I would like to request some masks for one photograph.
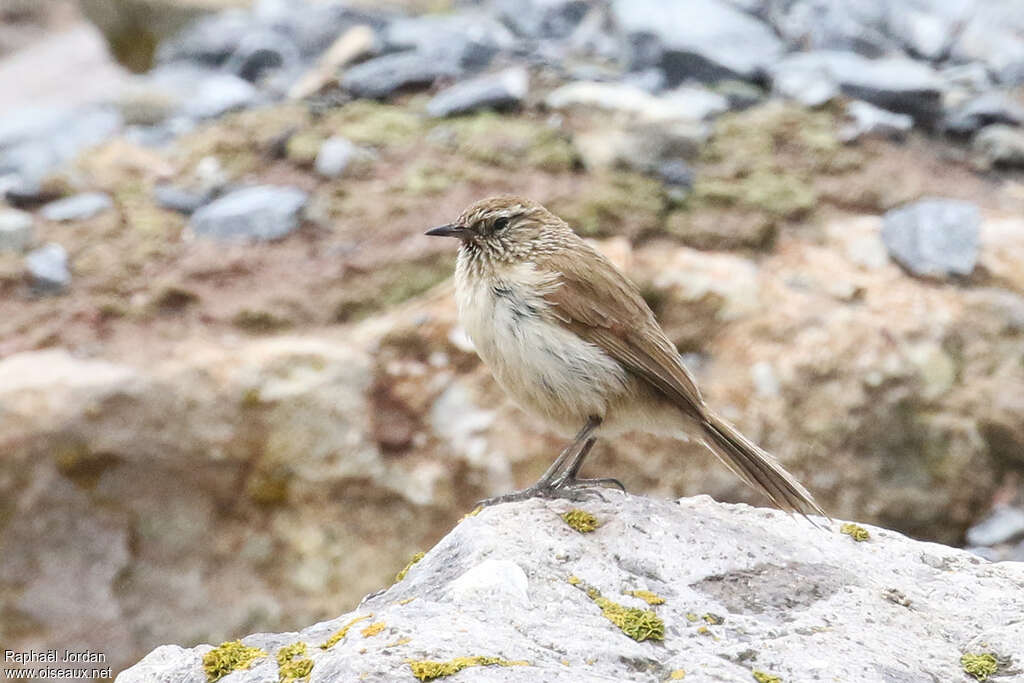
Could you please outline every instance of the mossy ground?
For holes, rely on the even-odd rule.
[[[873,210],[922,194],[984,198],[993,192],[969,172],[952,168],[924,144],[843,146],[835,139],[836,113],[769,104],[721,117],[697,164],[694,192],[683,204],[654,178],[628,171],[588,173],[581,170],[572,141],[575,134],[613,123],[599,111],[553,120],[545,112],[483,113],[435,121],[425,114],[426,95],[420,94],[390,104],[360,100],[329,109],[288,102],[228,115],[199,127],[165,149],[152,149],[119,139],[81,156],[73,173],[55,174],[44,182],[58,194],[96,188],[112,194],[116,208],[90,219],[63,225],[37,221],[37,241],[58,241],[68,249],[74,284],[65,296],[40,299],[31,297],[18,256],[0,254],[0,296],[5,302],[5,318],[0,323],[0,354],[57,345],[86,351],[101,345],[109,355],[143,362],[199,330],[206,334],[263,334],[313,329],[356,321],[415,296],[450,276],[454,252],[452,244],[422,239],[423,229],[452,219],[467,203],[489,194],[514,191],[541,200],[587,237],[623,235],[634,241],[670,235],[702,248],[770,249],[781,229],[810,223],[823,205]],[[155,205],[152,188],[161,183],[192,190],[212,174],[233,183],[294,185],[311,194],[305,225],[294,234],[274,244],[224,245],[187,237],[187,217]],[[319,178],[310,167],[323,140],[344,135],[368,154],[337,180]]]

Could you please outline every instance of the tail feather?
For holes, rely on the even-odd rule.
[[[808,513],[817,513],[828,518],[822,508],[817,504],[812,495],[769,454],[745,437],[741,433],[720,417],[709,413],[702,422],[704,433],[703,443],[732,471],[753,488],[760,490],[780,509],[796,512],[806,517]]]

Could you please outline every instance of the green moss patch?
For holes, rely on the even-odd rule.
[[[802,218],[813,210],[819,201],[814,180],[820,176],[845,173],[855,169],[862,163],[862,155],[858,150],[843,146],[836,136],[836,116],[830,111],[809,111],[793,105],[771,102],[740,112],[723,115],[716,121],[714,133],[702,152],[701,165],[692,192],[683,209],[670,215],[665,228],[686,243],[699,248],[765,248],[770,246],[780,221]]]
[[[859,525],[852,523],[846,523],[841,526],[840,531],[841,533],[849,536],[858,542],[864,542],[870,539],[870,534],[867,529]]]
[[[523,661],[511,661],[496,657],[473,656],[455,658],[445,661],[421,660],[408,660],[412,674],[420,681],[428,681],[453,675],[467,668],[485,666],[529,666],[529,662]]]
[[[307,657],[307,644],[302,641],[283,647],[278,652],[276,658],[279,669],[279,683],[296,683],[308,681],[314,665],[313,660]]]
[[[223,643],[203,656],[203,668],[209,683],[214,683],[234,671],[241,669],[249,669],[256,660],[267,657],[268,653],[262,649],[243,645],[240,640],[236,640]]]
[[[562,514],[561,517],[566,524],[575,530],[580,533],[589,533],[595,531],[600,525],[596,517],[592,514],[581,509],[573,509]]]
[[[577,156],[571,143],[563,133],[541,121],[525,117],[503,115],[492,112],[484,112],[478,114],[454,119],[442,125],[449,126],[453,134],[452,145],[460,155],[487,165],[520,170],[524,167],[552,172],[570,171],[577,163]]]
[[[425,553],[421,551],[414,554],[404,568],[397,573],[395,577],[395,583],[401,582],[405,578],[412,566],[419,562],[425,555]]]
[[[998,661],[994,654],[988,653],[976,654],[972,653],[963,654],[960,660],[963,671],[972,676],[979,681],[984,681],[997,672],[998,668]]]
[[[586,237],[600,237],[620,234],[632,237],[662,230],[670,202],[663,186],[660,182],[638,173],[625,171],[616,171],[592,176],[580,191],[569,197],[557,197],[548,202],[550,210],[563,219],[579,234]]]

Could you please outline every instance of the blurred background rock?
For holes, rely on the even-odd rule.
[[[546,203],[615,260],[640,286],[715,406],[785,462],[832,514],[885,525],[921,538],[970,547],[989,559],[1024,559],[1024,21],[1016,1],[701,0],[682,7],[672,0],[350,3],[291,0],[90,0],[42,3],[2,0],[0,12],[0,642],[13,649],[89,648],[107,653],[116,671],[161,643],[217,642],[256,630],[285,630],[337,615],[389,580],[413,552],[431,545],[481,498],[528,484],[544,470],[562,443],[512,406],[478,362],[456,318],[449,280],[455,254],[420,234],[483,195],[512,190]],[[710,493],[719,499],[765,504],[696,446],[636,436],[601,444],[591,467],[655,497]]]

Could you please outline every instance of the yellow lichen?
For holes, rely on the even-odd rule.
[[[698,633],[702,635],[712,635],[712,634],[710,630],[707,626],[702,626],[697,629]]]
[[[647,640],[664,640],[664,623],[653,611],[630,608],[605,598],[597,588],[587,585],[577,577],[571,575],[568,580],[570,584],[575,586],[584,592],[602,611],[603,616],[617,626],[628,636],[639,642]]]
[[[962,655],[960,661],[964,671],[979,681],[985,681],[998,670],[998,662],[995,656],[990,653],[986,653],[976,654],[969,653]]]
[[[408,598],[398,601],[397,604],[401,606],[404,606],[412,602],[417,598],[414,596],[409,598]]]
[[[689,622],[694,623],[700,621],[700,616],[695,613],[686,613],[685,617]]]
[[[752,672],[755,680],[759,683],[783,683],[780,677],[758,670]]]
[[[530,662],[522,661],[510,661],[495,657],[473,656],[469,657],[459,657],[446,661],[418,660],[408,660],[413,676],[422,681],[427,681],[453,675],[466,668],[484,666],[528,666]]]
[[[329,637],[319,648],[326,650],[330,648],[345,637],[352,626],[358,622],[372,618],[374,614],[370,614],[354,618]]]
[[[385,647],[394,647],[404,645],[409,643],[412,639],[408,637],[404,637],[402,638],[387,644]]]
[[[313,660],[307,657],[307,644],[301,641],[281,648],[276,655],[279,671],[279,683],[297,683],[301,681],[308,681],[314,665]]]
[[[238,640],[223,643],[203,656],[203,668],[209,683],[214,683],[234,671],[240,669],[249,669],[254,661],[268,656],[267,652],[259,648],[245,646]]]
[[[596,517],[590,513],[580,509],[573,509],[561,515],[567,525],[581,533],[589,533],[595,531],[600,525]]]
[[[484,509],[483,506],[477,506],[477,507],[468,513],[467,513],[460,519],[460,523],[468,518],[477,516],[480,512]]]
[[[618,627],[628,636],[639,642],[647,640],[664,640],[664,622],[652,611],[626,607],[603,597],[598,597],[593,600],[601,609],[604,616]]]
[[[868,530],[854,523],[845,523],[840,527],[840,532],[849,536],[858,542],[863,542],[869,540],[870,536]]]
[[[685,678],[685,671],[682,669],[676,669],[671,672],[669,676],[670,680],[681,680]]]
[[[702,618],[705,622],[711,625],[719,625],[724,623],[725,619],[718,615],[711,613],[707,613],[702,616]]]
[[[365,637],[371,637],[376,635],[386,628],[386,622],[375,622],[362,629],[361,634]]]
[[[395,583],[401,582],[406,576],[411,567],[420,561],[425,556],[425,552],[416,552],[410,559],[410,560],[406,566],[396,574]]]
[[[580,584],[582,580],[578,577],[574,575],[570,575],[567,580],[570,585],[574,585],[575,586]]]
[[[633,590],[625,593],[626,594],[643,600],[650,605],[657,605],[665,603],[665,599],[653,592],[646,590]]]

